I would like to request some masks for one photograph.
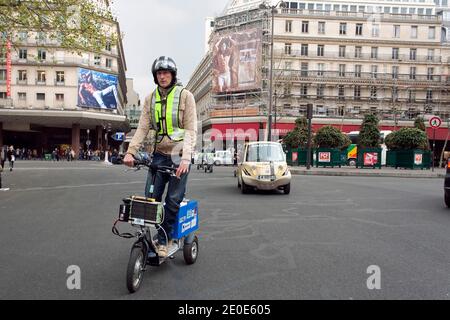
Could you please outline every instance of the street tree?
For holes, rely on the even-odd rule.
[[[110,8],[111,1],[104,0],[0,0],[0,26],[1,42],[9,40],[13,48],[17,48],[28,36],[35,36],[37,41],[50,40],[59,47],[80,54],[85,51],[94,52],[99,52],[110,44],[116,44],[118,36],[114,30],[115,20]]]

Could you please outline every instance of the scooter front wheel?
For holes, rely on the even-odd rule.
[[[140,247],[134,247],[131,252],[129,261],[127,269],[127,287],[130,293],[134,293],[139,290],[141,284],[143,279],[145,265],[146,261],[144,255],[144,250]]]
[[[192,243],[188,244],[185,244],[183,250],[184,259],[186,264],[191,265],[195,263],[197,259],[198,255],[198,240],[197,236],[195,236]]]

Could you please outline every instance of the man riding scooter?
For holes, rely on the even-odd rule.
[[[172,244],[171,238],[177,213],[184,198],[191,161],[191,157],[196,145],[197,123],[196,103],[192,93],[177,84],[177,68],[173,59],[162,56],[155,60],[152,66],[152,72],[154,80],[158,87],[151,95],[146,98],[137,130],[130,144],[123,163],[131,168],[134,164],[134,159],[142,145],[150,130],[156,131],[156,141],[152,164],[162,166],[173,166],[178,167],[175,178],[161,172],[157,173],[153,192],[156,200],[160,203],[167,183],[168,189],[165,201],[165,219],[158,232],[158,256],[167,257],[168,249]],[[149,197],[152,177],[149,170],[145,193],[146,197]]]

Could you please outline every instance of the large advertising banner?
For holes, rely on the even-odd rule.
[[[118,78],[117,76],[108,74],[86,69],[80,68],[78,76],[78,106],[88,108],[111,109],[117,109],[119,99],[117,91]]]
[[[261,41],[262,36],[261,29],[249,29],[249,30],[237,32],[232,32],[216,36],[213,41],[212,56],[213,61],[212,65],[213,73],[213,93],[221,93],[257,89],[261,87],[261,76],[260,71],[262,50]]]

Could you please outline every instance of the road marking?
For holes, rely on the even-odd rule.
[[[112,186],[121,185],[119,186],[138,184],[142,184],[142,185],[146,183],[146,181],[135,181],[133,182],[115,182],[100,184],[94,184],[74,185],[64,186],[42,187],[27,188],[21,189],[14,189],[11,191],[17,191],[22,192],[35,191],[56,190],[72,189],[79,188],[84,188],[99,187]],[[195,181],[216,180],[222,180],[225,178],[211,178],[209,179],[189,179],[189,181]]]
[[[18,192],[26,191],[26,192],[30,191],[34,191],[55,190],[59,190],[77,188],[81,188],[100,187],[105,186],[124,185],[141,184],[145,184],[145,181],[137,181],[135,182],[118,182],[103,184],[87,184],[83,185],[67,186],[44,187],[31,188],[19,189],[15,189],[12,191],[20,191]]]

